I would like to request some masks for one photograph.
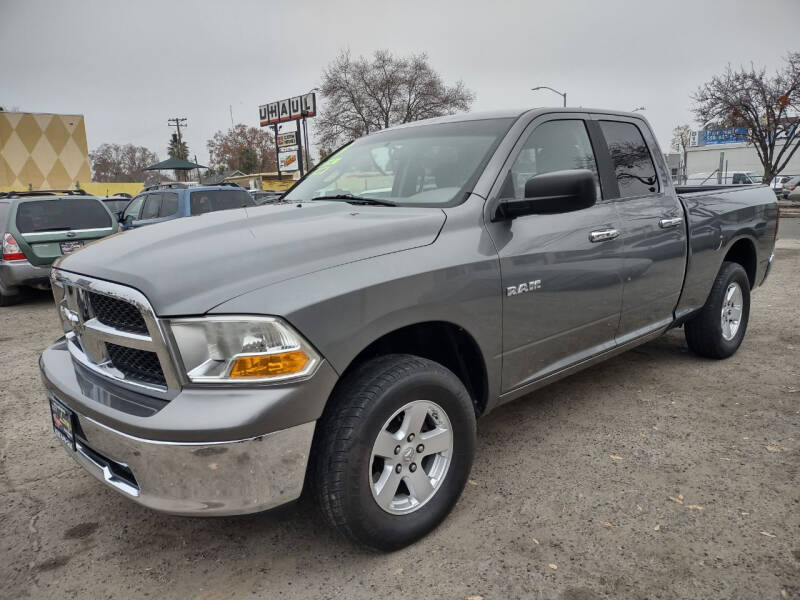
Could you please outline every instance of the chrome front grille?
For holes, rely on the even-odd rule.
[[[163,397],[168,396],[179,388],[180,383],[162,326],[144,295],[132,288],[58,270],[52,268],[51,275],[52,288],[72,357],[79,363],[98,374],[114,380],[124,387]]]
[[[87,296],[93,313],[101,323],[120,330],[134,333],[147,334],[148,330],[141,312],[132,304],[123,300],[93,292],[88,292]]]
[[[149,351],[126,347],[107,342],[106,347],[111,363],[128,377],[150,383],[166,385],[165,377],[156,353]]]

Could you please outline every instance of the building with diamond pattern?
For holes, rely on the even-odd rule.
[[[68,189],[91,181],[91,175],[86,134],[83,115],[70,115],[38,113],[0,112],[0,190],[7,189],[27,190]]]

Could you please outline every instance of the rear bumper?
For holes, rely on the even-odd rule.
[[[49,278],[50,266],[36,266],[25,260],[4,261],[0,260],[0,286],[6,289],[12,289],[21,286],[29,286],[42,287],[49,284]]]

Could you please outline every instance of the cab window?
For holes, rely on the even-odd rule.
[[[620,198],[637,197],[659,192],[659,184],[653,160],[643,137],[638,127],[632,123],[617,121],[600,121],[600,126],[606,141],[612,161],[620,193]]]
[[[532,177],[546,173],[565,170],[588,169],[594,174],[599,199],[600,195],[600,183],[594,154],[584,122],[580,120],[555,120],[543,123],[537,126],[525,142],[511,169],[509,178],[506,182],[502,194],[505,197],[524,198],[525,183]]]

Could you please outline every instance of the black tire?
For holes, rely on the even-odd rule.
[[[749,320],[750,302],[750,286],[748,277],[743,267],[738,263],[724,262],[715,280],[708,298],[700,312],[684,326],[685,338],[690,349],[698,355],[710,358],[722,359],[729,357],[735,353],[743,341]],[[742,314],[736,334],[729,340],[723,336],[722,317],[723,306],[728,288],[732,283],[738,283],[742,293]]]
[[[389,551],[404,547],[424,536],[440,524],[456,503],[467,481],[475,452],[476,418],[471,398],[461,381],[449,370],[435,362],[411,355],[394,354],[376,358],[359,366],[337,387],[318,425],[311,484],[315,490],[318,503],[328,522],[357,544],[376,550]],[[412,512],[404,514],[391,514],[380,507],[371,490],[372,452],[374,443],[387,421],[410,401],[417,399],[434,402],[442,408],[450,422],[453,442],[451,460],[441,483],[430,498]]]

